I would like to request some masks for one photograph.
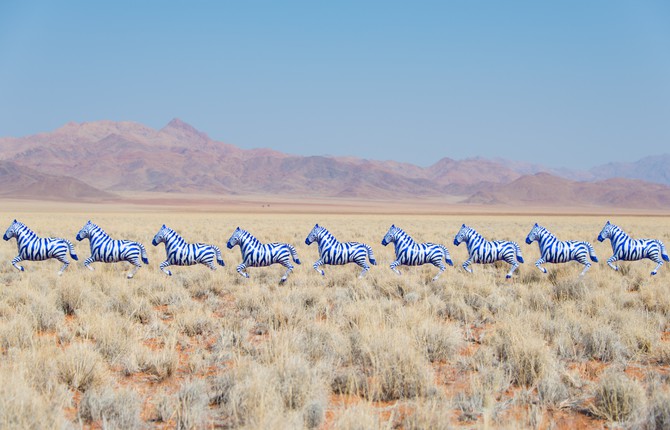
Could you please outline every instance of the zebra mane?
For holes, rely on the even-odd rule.
[[[395,232],[394,236],[398,239],[403,239],[407,240],[411,243],[416,243],[416,241],[407,233],[401,228],[394,225],[392,225],[392,230],[394,227],[395,231]]]
[[[239,241],[241,245],[244,241],[240,240],[239,239],[242,239],[247,243],[257,244],[261,244],[260,240],[255,237],[254,235],[247,231],[243,229],[238,227],[236,233],[237,235],[238,233]]]

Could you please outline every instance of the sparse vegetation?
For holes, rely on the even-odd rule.
[[[476,266],[473,275],[459,269],[467,250],[448,246],[456,265],[433,283],[434,267],[404,268],[400,278],[388,268],[394,249],[376,246],[390,223],[402,224],[421,240],[450,244],[463,217],[330,215],[102,214],[95,215],[15,214],[48,235],[73,236],[84,221],[92,217],[113,234],[148,243],[160,223],[180,226],[183,234],[223,246],[235,225],[252,225],[259,240],[293,242],[304,264],[296,268],[286,284],[277,286],[280,267],[253,268],[251,279],[242,279],[235,271],[240,255],[224,251],[225,266],[213,273],[203,267],[175,267],[171,279],[157,269],[164,256],[162,248],[148,247],[150,264],[128,281],[124,264],[98,265],[92,273],[75,263],[59,278],[52,262],[25,262],[26,272],[18,273],[7,262],[16,254],[13,245],[0,246],[0,428],[68,428],[83,425],[98,428],[321,428],[336,429],[492,427],[555,427],[577,422],[584,428],[600,428],[607,422],[642,429],[666,428],[670,420],[670,393],[665,372],[658,371],[670,362],[670,272],[666,265],[651,279],[647,262],[625,263],[618,273],[599,262],[580,280],[578,264],[547,265],[548,276],[535,269],[536,247],[522,247],[527,261],[511,281],[505,281],[505,265]],[[324,278],[311,269],[317,251],[301,244],[316,220],[347,237],[372,244],[379,264],[360,280],[358,266],[328,267]],[[470,216],[467,221],[521,242],[536,217]],[[592,241],[602,223],[600,217],[552,217],[548,223],[559,236]],[[669,230],[666,218],[626,218],[640,235]],[[593,243],[602,261],[611,253],[608,244]],[[88,249],[77,245],[79,254],[85,259]]]

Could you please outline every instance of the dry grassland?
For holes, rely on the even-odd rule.
[[[146,213],[98,213],[90,217],[113,237],[139,240],[148,248],[150,264],[128,281],[128,265],[94,263],[95,273],[83,268],[81,261],[89,255],[88,241],[74,244],[80,259],[58,278],[58,261],[22,263],[27,270],[20,274],[9,263],[16,254],[16,241],[0,244],[0,428],[319,428],[323,429],[562,428],[600,428],[607,425],[657,430],[670,427],[670,392],[668,388],[670,357],[670,266],[664,265],[654,279],[649,276],[653,262],[623,263],[619,274],[604,264],[612,248],[595,240],[606,217],[499,216],[277,215]],[[248,269],[252,279],[244,279],[234,271],[241,260],[239,248],[229,251],[224,244],[237,225],[248,230],[264,242],[281,241],[294,244],[302,261],[282,287],[277,283],[284,270],[281,266]],[[544,276],[534,266],[539,250],[522,242],[536,220],[563,239],[590,240],[602,263],[595,264],[584,279],[578,279],[580,264],[546,265],[550,273]],[[420,240],[446,244],[456,264],[434,283],[435,267],[401,268],[402,277],[388,269],[394,250],[379,243],[392,222]],[[519,241],[526,261],[511,281],[505,281],[506,265],[473,265],[474,274],[466,274],[459,266],[466,258],[466,246],[454,247],[452,238],[464,221],[488,238]],[[318,257],[316,245],[305,246],[305,237],[317,221],[340,239],[370,243],[379,262],[364,279],[356,279],[360,269],[356,265],[326,266],[324,278],[310,267]],[[168,278],[157,267],[165,257],[163,246],[153,248],[150,240],[164,222],[189,240],[213,243],[221,247],[226,266],[213,273],[204,266],[171,268],[174,275]],[[89,214],[11,213],[41,235],[74,238]],[[611,219],[635,237],[658,237],[670,246],[670,220],[666,217],[620,217]],[[12,221],[7,214],[2,229]]]

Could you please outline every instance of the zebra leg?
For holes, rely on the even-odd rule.
[[[133,277],[138,270],[140,269],[141,265],[138,260],[135,262],[131,263],[134,267],[132,271],[129,274],[128,272],[127,278],[129,279],[133,278]]]
[[[286,263],[282,263],[287,269],[284,275],[280,280],[280,283],[284,283],[289,275],[291,273],[294,266],[292,265],[287,261]]]
[[[366,262],[364,258],[361,262],[355,262],[363,269],[359,275],[359,278],[363,278],[368,271],[369,271],[370,267]]]
[[[322,259],[318,259],[313,265],[314,270],[315,270],[323,276],[325,275],[325,272],[323,270],[319,269],[319,266],[323,265],[324,263]]]
[[[172,274],[170,270],[166,269],[167,267],[171,265],[171,263],[167,260],[163,262],[162,262],[159,267],[163,272],[169,276],[172,276]]]
[[[401,272],[397,269],[397,265],[398,266],[401,264],[399,260],[397,260],[393,262],[390,264],[391,271],[392,269],[397,275],[401,275]]]
[[[244,272],[244,270],[247,266],[243,263],[238,266],[237,267],[237,272],[242,276],[246,278],[248,278],[250,277],[248,273]]]
[[[11,263],[17,269],[21,271],[24,271],[24,267],[20,265],[16,264],[19,262],[23,260],[23,258],[19,255],[13,259]]]
[[[614,270],[617,271],[619,270],[618,266],[612,264],[618,260],[618,256],[617,258],[616,255],[614,255],[607,260],[607,264]]]
[[[540,258],[535,264],[537,268],[546,274],[547,272],[546,268],[540,266],[546,262],[543,258]]]
[[[663,264],[663,262],[660,257],[658,260],[651,260],[657,263],[657,265],[653,271],[651,273],[652,276],[656,275],[659,269]]]
[[[583,270],[580,274],[579,276],[581,277],[584,276],[586,272],[590,269],[591,265],[592,264],[587,261],[584,263],[583,263],[585,266]]]
[[[84,262],[84,266],[91,271],[94,271],[94,268],[89,265],[96,260],[93,259],[93,257],[88,257]]]
[[[463,269],[467,272],[469,273],[473,273],[473,271],[471,267],[469,267],[471,263],[471,258],[468,258],[462,265]]]
[[[508,279],[512,277],[512,275],[519,265],[520,264],[513,260],[511,262],[507,261],[512,265],[512,267],[509,271],[505,277],[505,279]]]
[[[56,257],[59,261],[63,263],[63,265],[58,273],[59,276],[67,269],[70,263],[69,262],[66,258],[65,256],[61,257]]]
[[[436,276],[432,278],[432,281],[436,281],[445,270],[446,269],[446,265],[445,267],[443,263],[442,265],[441,259],[436,263],[434,262],[433,264],[440,269]]]

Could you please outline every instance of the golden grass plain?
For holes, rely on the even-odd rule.
[[[604,263],[611,254],[610,244],[595,241],[607,217],[534,215],[293,214],[189,212],[176,210],[107,211],[102,207],[88,213],[76,206],[64,211],[14,211],[4,216],[4,230],[15,217],[42,236],[66,237],[74,243],[79,257],[60,278],[58,261],[23,262],[26,272],[18,272],[9,262],[17,253],[15,240],[0,244],[0,428],[319,428],[323,429],[426,428],[599,428],[606,426],[665,429],[670,423],[670,275],[665,264],[655,278],[648,275],[655,264],[648,260],[626,263],[615,273]],[[281,266],[248,269],[251,279],[243,279],[234,269],[241,261],[240,249],[228,250],[225,242],[238,225],[265,242],[284,241],[295,245],[302,263],[280,287]],[[86,271],[81,262],[90,255],[88,241],[75,242],[75,234],[89,218],[115,238],[138,240],[146,246],[150,263],[127,280],[128,263],[94,263],[95,272]],[[464,244],[456,248],[452,241],[462,222],[472,226],[487,238],[518,241],[526,261],[511,281],[506,281],[507,264],[473,265],[473,275],[459,268],[468,255]],[[446,244],[455,263],[434,283],[435,266],[401,267],[401,277],[387,267],[394,258],[392,248],[379,244],[390,224],[397,224],[417,240]],[[358,265],[326,266],[323,278],[311,266],[318,257],[317,245],[305,246],[304,239],[317,221],[342,241],[359,241],[371,244],[378,262],[364,279],[358,279]],[[579,263],[547,264],[548,276],[533,266],[539,255],[538,246],[523,243],[534,222],[539,222],[562,239],[590,240],[600,260],[581,280]],[[226,265],[213,272],[204,266],[174,267],[170,278],[157,268],[165,258],[164,246],[152,247],[150,241],[163,223],[173,228],[188,241],[213,243],[221,248]],[[670,244],[670,218],[661,216],[620,216],[610,218],[634,237],[654,237]]]

